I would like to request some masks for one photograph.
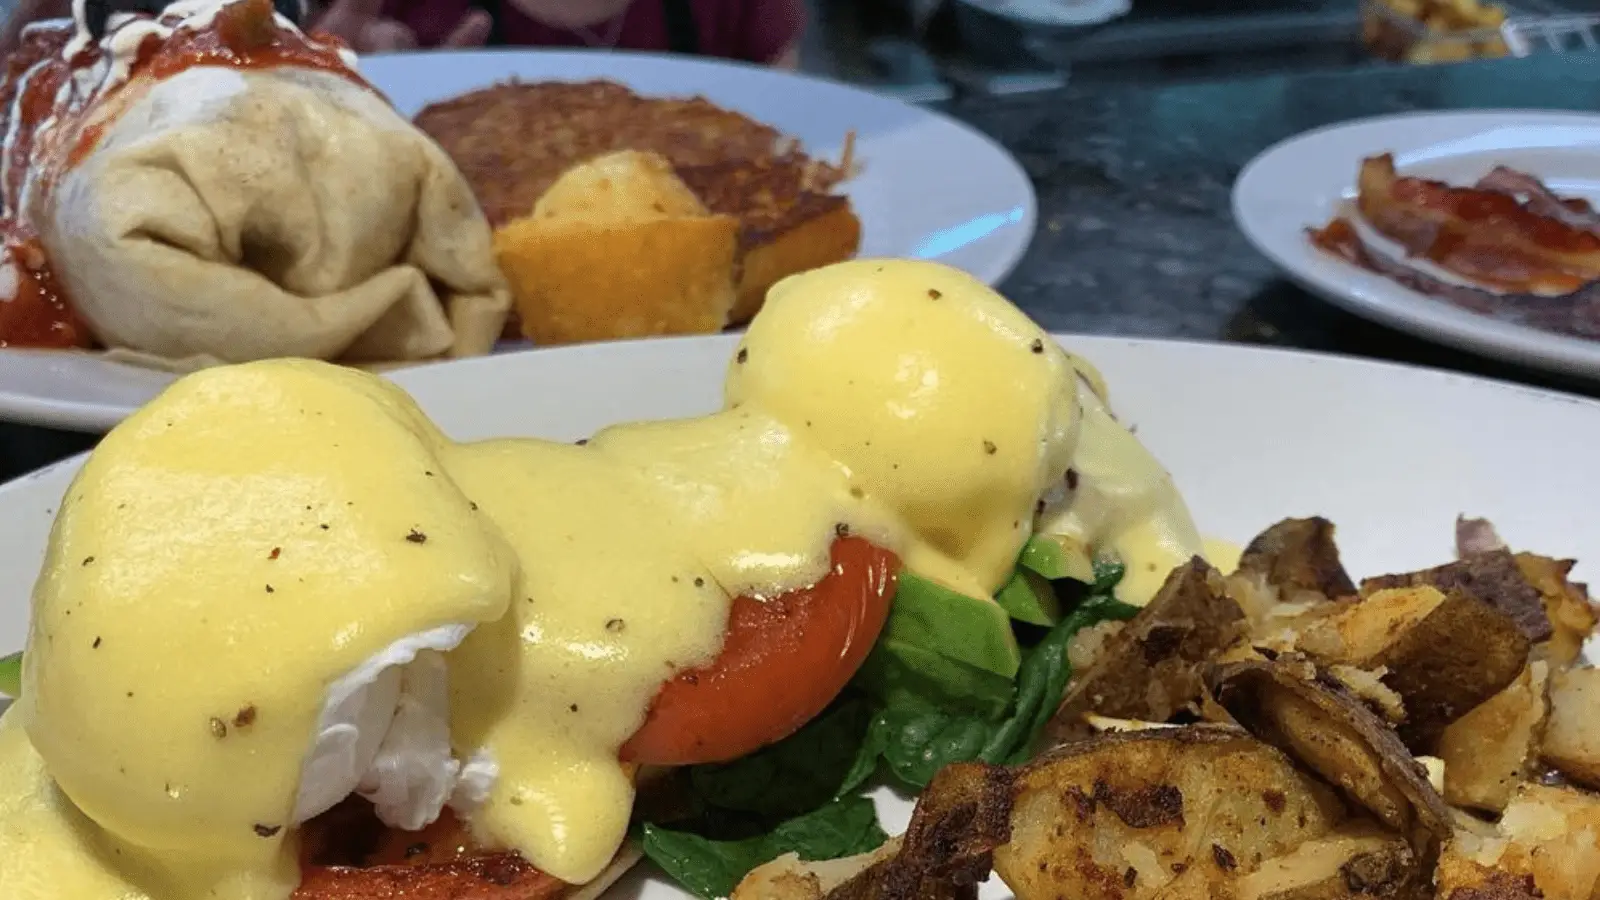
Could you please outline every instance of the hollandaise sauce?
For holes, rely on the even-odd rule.
[[[610,427],[577,446],[520,438],[461,444],[445,439],[398,390],[373,377],[318,363],[276,360],[190,375],[110,435],[88,462],[62,505],[35,597],[22,700],[0,726],[0,896],[22,900],[256,900],[287,897],[295,885],[294,828],[342,792],[372,793],[384,747],[413,747],[420,738],[402,733],[405,686],[437,651],[448,674],[448,747],[407,770],[425,773],[397,786],[424,820],[449,802],[488,847],[515,849],[543,871],[574,884],[593,880],[619,851],[631,816],[634,772],[617,758],[665,683],[717,660],[735,598],[777,598],[830,576],[830,549],[841,534],[860,537],[898,557],[908,571],[985,602],[1010,579],[1023,545],[1038,527],[1089,557],[1115,552],[1130,570],[1126,600],[1146,601],[1172,566],[1201,551],[1201,542],[1167,475],[1105,409],[1100,378],[1003,299],[965,274],[930,263],[858,261],[798,276],[777,285],[729,364],[723,410],[701,418]],[[53,874],[64,865],[86,871],[63,890]]]

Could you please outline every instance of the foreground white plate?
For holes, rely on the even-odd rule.
[[[612,79],[648,95],[681,96],[700,94],[797,137],[814,156],[837,159],[848,132],[856,132],[856,155],[864,170],[844,186],[863,225],[861,255],[933,259],[967,270],[989,284],[998,284],[1017,264],[1035,233],[1036,201],[1029,178],[1007,151],[985,136],[953,119],[869,92],[818,79],[737,64],[647,54],[532,51],[384,55],[362,60],[362,72],[409,117],[429,104],[515,77],[526,81]],[[0,419],[86,431],[105,431],[154,394],[169,377],[78,355],[0,350]]]
[[[1239,542],[1285,516],[1322,514],[1336,521],[1347,564],[1357,576],[1443,563],[1453,552],[1453,521],[1458,512],[1489,516],[1516,547],[1582,558],[1577,579],[1600,577],[1600,519],[1592,510],[1600,483],[1592,458],[1600,439],[1600,403],[1455,375],[1347,359],[1229,346],[1072,337],[1063,340],[1103,368],[1119,412],[1172,471],[1206,531]],[[571,441],[615,421],[693,415],[717,407],[722,376],[736,339],[721,336],[586,346],[493,357],[402,372],[395,376],[449,433],[460,439],[526,434]],[[40,562],[53,512],[79,462],[74,458],[0,488],[0,654],[23,645],[27,596]],[[649,900],[681,900],[682,894],[642,872],[620,892],[638,891]],[[884,794],[880,808],[887,826],[896,832],[909,820],[910,802]],[[1005,896],[997,883],[985,895]]]
[[[1492,111],[1465,113],[1420,113],[1355,121],[1306,133],[1269,148],[1243,170],[1233,188],[1233,211],[1239,227],[1255,246],[1302,286],[1355,313],[1438,342],[1532,366],[1600,378],[1600,342],[1555,334],[1470,313],[1319,252],[1306,241],[1305,227],[1325,225],[1343,201],[1355,196],[1354,182],[1362,158],[1392,151],[1400,172],[1469,185],[1499,163],[1539,176],[1558,193],[1600,202],[1600,116],[1530,111]]]

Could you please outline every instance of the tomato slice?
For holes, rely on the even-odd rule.
[[[681,766],[733,760],[789,736],[821,712],[837,696],[864,661],[883,628],[894,592],[900,563],[896,555],[857,537],[841,537],[831,546],[831,570],[817,585],[765,600],[741,596],[733,601],[723,650],[709,666],[682,672],[662,687],[649,710],[645,723],[620,750],[621,760],[656,766]]]

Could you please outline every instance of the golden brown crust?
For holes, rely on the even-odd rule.
[[[580,83],[505,83],[431,106],[420,112],[415,123],[445,148],[472,187],[491,223],[500,229],[501,263],[514,283],[540,287],[519,290],[520,334],[545,343],[712,331],[753,318],[771,286],[786,276],[851,258],[859,248],[862,228],[846,197],[832,192],[848,173],[842,168],[818,162],[784,141],[775,129],[701,99],[643,98],[618,83],[597,81]],[[574,167],[622,149],[660,154],[713,215],[731,217],[736,224],[731,298],[709,282],[722,265],[722,240],[707,233],[722,227],[696,223],[651,224],[621,235],[541,235],[536,239],[519,226],[553,184]],[[599,288],[631,292],[630,303],[585,303]],[[618,257],[636,261],[647,270],[627,279],[610,270]],[[672,285],[672,297],[658,304],[645,303],[654,291],[638,291],[638,285]],[[690,255],[704,253],[711,258],[692,262]]]
[[[612,81],[505,83],[426,107],[414,121],[453,158],[479,198],[491,223],[497,226],[528,213],[547,189],[572,166],[613,151],[629,149],[660,153],[677,167],[710,166],[730,160],[759,160],[773,156],[780,137],[776,130],[699,98],[676,100],[645,98]]]
[[[658,220],[602,229],[567,227],[528,219],[516,221],[496,232],[496,259],[513,287],[522,334],[543,345],[670,334],[712,333],[723,329],[734,301],[732,282],[737,223],[729,217],[717,216]]]
[[[749,248],[745,253],[740,264],[735,303],[729,317],[729,325],[746,324],[760,309],[771,287],[786,277],[852,258],[860,247],[861,223],[847,204],[841,204],[830,212],[800,223],[768,241]]]

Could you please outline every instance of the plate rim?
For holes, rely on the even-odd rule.
[[[1259,221],[1259,214],[1247,207],[1265,194],[1261,186],[1265,170],[1289,156],[1334,138],[1424,120],[1460,122],[1463,126],[1586,124],[1600,129],[1600,113],[1553,110],[1501,108],[1477,110],[1434,110],[1363,117],[1325,125],[1281,139],[1256,155],[1241,169],[1232,186],[1230,208],[1236,226],[1252,246],[1284,275],[1309,293],[1351,313],[1434,343],[1539,369],[1600,380],[1600,341],[1548,332],[1523,325],[1489,319],[1400,286],[1379,275],[1359,270],[1332,258],[1309,264],[1309,251],[1285,252],[1282,236]],[[1406,146],[1397,143],[1392,149],[1402,153],[1424,148],[1437,141],[1427,141]]]

